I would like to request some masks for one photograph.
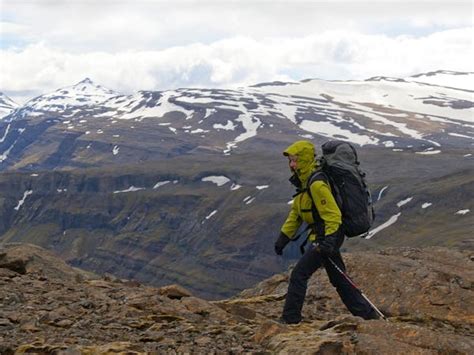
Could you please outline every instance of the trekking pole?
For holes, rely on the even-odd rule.
[[[358,291],[361,295],[370,305],[383,320],[388,321],[388,320],[384,315],[368,298],[362,291],[352,280],[329,256],[327,258],[340,274],[344,276],[347,281]]]

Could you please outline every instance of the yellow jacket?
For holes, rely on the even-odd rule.
[[[295,236],[296,232],[303,222],[310,224],[314,224],[315,222],[312,211],[312,203],[311,198],[306,188],[309,179],[317,169],[314,146],[311,142],[305,141],[297,141],[288,147],[283,154],[286,156],[297,156],[296,170],[294,171],[294,175],[290,181],[297,186],[297,193],[294,198],[291,209],[286,220],[281,228],[281,232],[291,239]],[[328,236],[338,231],[342,223],[341,212],[331,191],[330,185],[324,181],[322,176],[314,179],[309,187],[317,210],[324,224],[322,227],[320,222],[317,227],[324,228],[324,235]],[[318,237],[316,230],[319,228],[313,228],[308,240],[315,241]]]

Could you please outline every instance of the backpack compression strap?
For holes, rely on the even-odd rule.
[[[317,209],[313,198],[311,192],[310,187],[312,183],[318,180],[321,180],[328,183],[328,179],[325,173],[321,171],[317,171],[311,175],[308,181],[307,187],[306,187],[305,191],[307,191],[310,197],[312,205],[312,212],[314,223],[309,226],[318,237],[324,238],[325,234],[325,222],[321,217]],[[304,253],[304,249],[308,241],[309,235],[308,235],[300,246],[300,250],[303,255]]]

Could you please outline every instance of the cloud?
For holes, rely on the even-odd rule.
[[[325,79],[362,79],[379,75],[402,77],[421,72],[440,69],[467,71],[474,71],[472,60],[474,52],[472,44],[473,28],[465,28],[438,32],[427,36],[399,36],[394,38],[383,35],[372,35],[342,31],[328,31],[297,38],[282,37],[259,40],[243,36],[225,39],[208,44],[198,43],[159,50],[118,52],[114,53],[96,51],[85,53],[72,53],[43,44],[32,45],[20,50],[9,49],[0,51],[0,65],[3,69],[0,89],[15,98],[15,92],[29,90],[40,94],[73,84],[87,77],[107,87],[127,93],[139,90],[163,90],[184,87],[204,87],[225,88],[248,85],[275,80],[298,80],[317,77]]]
[[[298,80],[311,77],[327,79],[363,79],[374,75],[403,76],[438,69],[472,71],[473,43],[471,39],[473,34],[472,1],[388,0],[372,1],[344,0],[323,1],[241,0],[173,0],[104,0],[100,1],[86,0],[0,0],[1,9],[0,89],[19,101],[65,86],[71,85],[87,77],[105,86],[127,93],[139,90],[162,90],[183,87],[234,87],[275,80]]]
[[[5,21],[0,21],[0,36],[13,35],[21,35],[27,32],[27,27],[13,22]]]
[[[41,43],[70,52],[80,52],[103,51],[112,53],[129,50],[159,50],[171,47],[189,45],[197,42],[209,44],[222,39],[242,36],[260,40],[284,37],[303,37],[311,34],[333,30],[340,30],[371,34],[386,34],[390,36],[407,35],[422,31],[426,34],[441,30],[464,27],[472,27],[472,3],[468,1],[350,1],[289,1],[251,0],[192,1],[166,0],[148,1],[104,0],[100,1],[84,0],[53,1],[49,0],[24,1],[12,0],[0,0],[2,7],[2,18],[6,17],[10,23],[20,26],[24,29],[17,37],[20,45]]]

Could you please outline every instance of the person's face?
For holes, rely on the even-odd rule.
[[[289,166],[292,171],[295,172],[297,167],[297,163],[298,157],[295,155],[290,155],[288,156],[289,162]]]

